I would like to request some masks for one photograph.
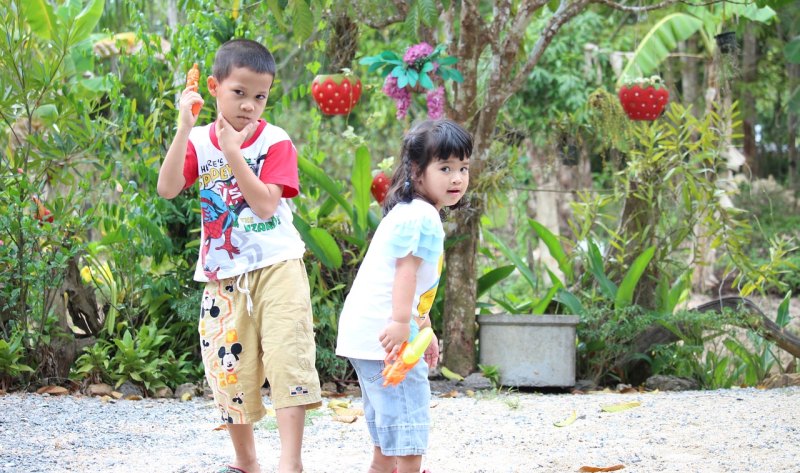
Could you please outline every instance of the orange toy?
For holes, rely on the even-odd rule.
[[[394,363],[385,367],[382,373],[384,380],[383,386],[385,387],[389,385],[396,386],[403,381],[406,375],[416,364],[425,352],[433,337],[433,331],[429,326],[420,331],[413,341],[409,342],[404,342]]]
[[[192,90],[196,92],[198,89],[200,76],[200,72],[197,63],[194,63],[192,67],[188,72],[186,82],[187,87],[192,87]],[[192,114],[196,116],[199,112],[202,106],[202,103],[196,103],[192,105]]]

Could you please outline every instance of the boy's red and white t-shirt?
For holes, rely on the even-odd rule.
[[[306,247],[292,222],[292,213],[287,200],[300,192],[296,150],[288,135],[283,129],[260,120],[256,132],[240,147],[245,160],[261,182],[283,186],[283,193],[275,214],[267,220],[259,218],[251,209],[240,190],[236,180],[218,144],[214,123],[191,129],[183,171],[186,189],[198,181],[202,219],[201,244],[194,279],[198,281],[218,280],[236,276],[290,259],[302,258]]]

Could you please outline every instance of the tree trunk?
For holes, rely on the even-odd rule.
[[[742,80],[741,102],[742,106],[743,132],[743,149],[747,165],[752,176],[759,176],[759,170],[755,134],[755,127],[757,119],[757,114],[753,89],[754,84],[757,79],[757,65],[758,59],[755,27],[752,22],[746,22],[743,41]]]
[[[798,169],[800,169],[800,154],[797,147],[798,133],[798,129],[800,126],[800,122],[797,109],[793,110],[789,107],[787,117],[787,128],[788,154],[789,170],[788,181],[791,187],[797,192],[800,181],[798,178]],[[789,80],[790,90],[796,90],[800,85],[800,64],[788,64],[787,69]]]
[[[52,304],[52,309],[57,318],[57,323],[61,336],[53,337],[51,343],[41,345],[37,351],[36,356],[38,362],[40,377],[49,378],[68,379],[70,369],[84,347],[94,344],[96,340],[92,335],[98,333],[102,328],[102,322],[99,317],[93,289],[82,283],[77,263],[78,257],[73,257],[68,264],[63,283],[57,291]],[[78,338],[73,330],[73,325],[85,333],[84,338]]]
[[[681,74],[681,78],[683,102],[688,106],[692,105],[695,116],[699,116],[701,112],[698,101],[700,95],[698,82],[699,78],[698,63],[698,59],[689,55],[697,53],[697,41],[693,36],[684,43],[679,43],[679,51],[687,55],[681,58],[682,65]]]
[[[535,220],[546,227],[556,236],[560,234],[559,207],[559,196],[556,191],[559,187],[557,174],[562,166],[548,153],[546,148],[536,148],[530,140],[526,140],[527,148],[530,161],[529,167],[531,178],[535,185],[536,189],[530,193],[527,200],[526,213],[528,218]],[[563,275],[556,261],[550,254],[543,240],[539,239],[535,248],[529,243],[529,264],[531,270],[535,271],[535,265],[537,261],[544,263],[548,268],[563,279]],[[524,224],[518,221],[518,225]]]
[[[703,293],[719,283],[711,268],[711,264],[716,258],[716,250],[711,246],[712,238],[707,233],[706,229],[701,223],[697,223],[694,231],[697,236],[693,244],[694,245],[691,264],[695,267],[692,276],[692,287],[696,292]],[[705,110],[707,114],[715,111],[721,114],[722,110],[715,110],[714,104],[718,101],[725,102],[722,90],[725,86],[721,72],[722,60],[720,53],[716,51],[713,55],[712,61],[706,64],[706,79]],[[723,133],[730,135],[729,131],[724,129]],[[730,96],[729,90],[726,95]],[[699,217],[698,222],[703,220]],[[720,108],[724,108],[723,104]]]
[[[466,376],[476,369],[476,353],[475,349],[476,331],[476,318],[475,314],[477,281],[475,267],[479,230],[480,217],[483,213],[482,205],[474,198],[472,208],[458,212],[454,219],[457,232],[453,237],[461,239],[446,252],[446,273],[444,327],[444,362],[450,370]]]

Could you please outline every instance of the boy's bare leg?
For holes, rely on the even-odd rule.
[[[396,463],[398,457],[388,456],[383,455],[380,447],[375,446],[374,449],[372,462],[368,473],[391,473],[395,467]]]
[[[412,456],[402,456],[396,457],[397,461],[398,473],[419,473],[421,465],[422,460],[422,456],[418,455]]]
[[[281,446],[280,458],[278,468],[278,473],[299,473],[303,471],[301,452],[306,410],[304,406],[294,406],[275,410],[276,414]]]
[[[235,460],[231,465],[241,469],[249,473],[260,473],[260,467],[257,460],[253,428],[252,424],[232,424],[228,423],[227,428],[232,441],[236,456]]]

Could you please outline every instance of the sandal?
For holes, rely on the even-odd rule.
[[[220,470],[219,469],[217,473],[247,473],[246,471],[236,467],[230,465],[226,465],[223,469]]]

